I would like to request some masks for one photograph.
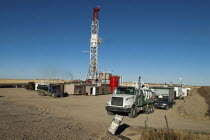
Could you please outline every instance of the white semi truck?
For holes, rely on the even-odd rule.
[[[107,113],[108,115],[112,115],[115,113],[124,112],[129,114],[127,115],[131,118],[135,118],[136,117],[138,112],[141,111],[142,111],[148,114],[154,112],[154,104],[155,94],[151,89],[140,84],[140,76],[139,78],[139,83],[137,87],[131,86],[120,86],[116,88],[112,95],[111,99],[106,103],[106,107]]]

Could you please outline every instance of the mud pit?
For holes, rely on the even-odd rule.
[[[95,139],[121,139],[117,137],[111,137],[107,134],[107,130],[112,120],[113,116],[107,116],[105,109],[105,104],[109,99],[111,95],[91,96],[71,96],[64,98],[55,98],[38,96],[34,91],[27,91],[24,89],[0,89],[0,139],[76,139],[80,140]],[[162,110],[156,110],[155,113],[147,115],[145,114],[140,114],[137,118],[131,119],[125,116],[122,124],[127,127],[121,129],[118,133],[129,138],[134,139],[138,134],[134,129],[144,127],[145,118],[148,116],[148,127],[159,128],[165,128],[164,114],[168,116],[169,126],[171,128],[196,131],[210,132],[210,121],[185,119],[178,116],[172,108],[168,111]]]

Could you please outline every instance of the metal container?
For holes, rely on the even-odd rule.
[[[110,79],[110,91],[113,92],[114,92],[114,88],[119,86],[119,76],[111,76]]]

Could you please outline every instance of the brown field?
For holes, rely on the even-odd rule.
[[[73,80],[68,80],[54,79],[38,79],[34,80],[30,79],[29,80],[23,79],[0,79],[0,84],[23,84],[31,82],[50,82],[48,81],[54,82],[52,81],[57,82],[65,82],[63,81],[68,82],[72,81]]]
[[[148,127],[155,128],[158,130],[167,128],[166,127],[164,116],[165,114],[168,119],[170,129],[175,129],[181,132],[176,134],[182,139],[182,135],[188,137],[188,133],[182,131],[198,132],[200,136],[190,135],[198,139],[209,139],[208,135],[200,133],[210,133],[210,120],[204,120],[183,118],[172,109],[167,111],[158,109],[153,113],[148,115],[146,114],[139,114],[137,117],[132,119],[125,115],[117,134],[119,136],[112,136],[107,133],[108,128],[114,116],[109,116],[106,114],[105,105],[111,95],[91,96],[71,96],[63,98],[54,98],[47,96],[38,96],[35,91],[30,91],[20,88],[5,88],[0,90],[0,139],[64,139],[81,140],[94,139],[98,140],[117,139],[140,139],[142,135],[145,138],[152,139],[148,136],[148,131],[144,132],[145,120],[148,116]],[[157,133],[153,128],[154,135],[158,135],[163,132],[161,131]],[[165,133],[162,134],[163,138],[159,139],[165,139]]]
[[[22,83],[35,82],[35,80],[29,80],[15,79],[0,79],[0,84],[9,84],[18,83]]]

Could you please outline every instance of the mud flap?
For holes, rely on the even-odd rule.
[[[117,115],[115,115],[114,119],[113,119],[111,124],[109,128],[108,127],[108,132],[109,132],[114,135],[115,135],[116,132],[119,126],[123,119],[123,116]]]

